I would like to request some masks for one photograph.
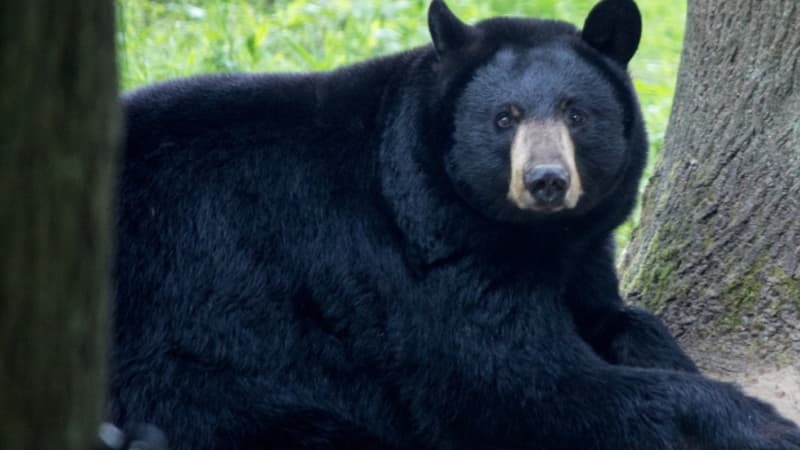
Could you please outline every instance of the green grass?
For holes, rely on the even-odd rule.
[[[426,19],[427,0],[198,0],[190,2],[179,0],[117,0],[119,27],[118,41],[122,87],[126,90],[164,79],[200,73],[244,71],[291,71],[324,70],[423,44],[429,41]],[[630,67],[647,121],[651,139],[649,177],[653,161],[661,145],[670,110],[682,41],[686,1],[638,0],[645,25],[640,48]],[[497,15],[520,15],[562,19],[580,25],[597,0],[448,0],[451,9],[465,21],[470,22]],[[618,230],[619,248],[624,247],[637,220],[635,216]]]

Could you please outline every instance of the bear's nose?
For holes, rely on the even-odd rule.
[[[569,173],[559,165],[539,165],[530,170],[525,173],[524,178],[525,186],[539,205],[547,207],[556,207],[562,205],[570,183]]]

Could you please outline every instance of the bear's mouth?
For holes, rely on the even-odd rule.
[[[509,199],[513,206],[518,209],[524,211],[542,214],[550,214],[559,212],[567,209],[563,201],[547,202],[538,202],[527,190],[521,196]]]

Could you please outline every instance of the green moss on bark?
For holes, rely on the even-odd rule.
[[[721,322],[731,328],[741,325],[743,313],[748,312],[753,312],[755,305],[761,296],[765,284],[763,278],[764,259],[762,258],[755,264],[741,277],[726,285],[723,291],[722,296],[723,303],[726,307],[725,317],[721,317]]]
[[[800,280],[793,277],[781,268],[772,264],[773,263],[768,255],[764,254],[756,263],[751,266],[747,273],[725,286],[722,295],[723,304],[727,305],[725,317],[721,318],[724,324],[731,327],[740,326],[744,313],[756,313],[755,308],[764,297],[768,295],[772,296],[774,300],[765,311],[758,311],[759,314],[777,315],[788,300],[800,311]],[[754,325],[754,330],[759,330],[758,325]]]
[[[779,292],[781,298],[791,302],[798,312],[800,312],[800,279],[793,277],[780,267],[771,267],[767,272],[768,280],[773,287]]]
[[[663,309],[669,299],[681,296],[685,291],[677,281],[676,273],[681,251],[688,246],[688,242],[674,240],[677,235],[672,226],[665,226],[655,232],[641,258],[641,262],[635,273],[626,273],[622,280],[623,290],[627,292],[637,292],[641,294],[642,306],[657,313]]]

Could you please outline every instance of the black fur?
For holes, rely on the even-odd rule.
[[[429,17],[439,44],[325,73],[286,75],[221,75],[175,80],[125,95],[127,131],[119,190],[114,347],[111,385],[113,420],[117,424],[152,423],[164,430],[173,449],[329,448],[744,449],[800,449],[800,432],[768,407],[728,385],[703,379],[655,316],[624,306],[617,289],[610,235],[632,209],[646,154],[645,127],[618,49],[584,41],[573,25],[532,19],[490,19],[467,29],[437,0]],[[547,215],[513,211],[499,199],[483,208],[507,178],[509,136],[491,133],[494,101],[514,100],[534,118],[561,120],[555,100],[566,92],[591,120],[571,131],[586,192],[575,210]],[[474,89],[482,75],[496,74],[502,58],[510,58],[513,70],[489,92]],[[615,34],[638,42],[638,31]],[[635,9],[633,2],[610,2]]]

